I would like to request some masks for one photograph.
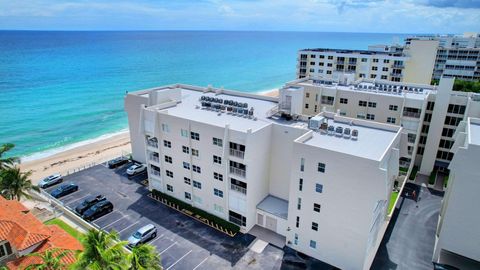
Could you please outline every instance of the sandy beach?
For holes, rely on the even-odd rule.
[[[23,171],[31,170],[32,174],[31,178],[32,182],[36,183],[41,179],[51,174],[58,173],[65,175],[77,170],[107,161],[115,157],[131,152],[129,132],[124,132],[114,136],[77,147],[43,158],[25,162],[19,165]],[[277,89],[270,91],[261,93],[262,95],[274,97],[278,97],[278,90]]]

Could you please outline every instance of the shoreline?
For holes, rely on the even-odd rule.
[[[18,166],[24,171],[32,171],[31,180],[35,185],[42,179],[47,176],[55,173],[59,173],[65,175],[79,169],[96,164],[102,163],[118,156],[131,152],[130,137],[128,129],[118,132],[102,135],[98,137],[78,142],[71,144],[21,157],[21,162]],[[273,97],[278,97],[278,88],[269,90],[256,92],[255,94]]]

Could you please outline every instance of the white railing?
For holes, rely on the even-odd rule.
[[[158,142],[148,141],[147,140],[147,145],[151,147],[158,148]]]
[[[420,118],[420,115],[422,115],[418,112],[414,112],[404,111],[403,114],[403,116],[415,118]]]
[[[246,174],[246,171],[242,169],[237,168],[232,166],[230,166],[230,173],[240,176],[244,178],[245,178]]]
[[[246,194],[247,191],[246,188],[244,188],[234,184],[231,184],[231,190],[233,190],[241,193]]]
[[[230,155],[236,157],[243,159],[244,157],[245,152],[243,151],[238,150],[234,149],[230,149]]]

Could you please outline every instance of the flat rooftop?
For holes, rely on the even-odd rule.
[[[281,218],[286,219],[288,218],[288,201],[279,198],[271,195],[269,195],[263,199],[257,206],[257,209],[261,210]]]
[[[310,79],[305,81],[297,83],[297,85],[316,86],[321,86],[325,88],[337,89],[346,91],[361,92],[367,92],[371,93],[384,95],[405,96],[412,99],[419,99],[423,100],[429,93],[436,93],[432,86],[426,85],[411,85],[403,83],[376,82],[370,81],[362,81],[352,84],[344,85],[346,84],[340,84],[325,80],[320,80]]]
[[[354,119],[352,125],[332,119],[322,117],[328,124],[330,126],[346,128],[350,128],[352,132],[355,128],[358,132],[358,136],[356,140],[351,137],[339,136],[334,133],[332,134],[323,134],[322,132],[315,130],[310,138],[303,141],[304,144],[313,146],[333,151],[378,161],[381,160],[385,152],[390,146],[397,136],[398,129],[389,130],[375,127],[374,123],[371,126],[356,124]]]
[[[345,54],[352,54],[373,55],[382,55],[391,56],[406,57],[400,52],[385,52],[370,50],[360,50],[342,49],[322,48],[306,48],[308,49],[303,49],[299,51],[302,52],[331,52]]]
[[[480,145],[480,120],[476,119],[475,118],[476,122],[472,121],[474,119],[471,119],[469,127],[470,129],[469,139],[471,144]]]
[[[167,112],[171,115],[187,119],[220,127],[225,127],[227,124],[230,125],[230,129],[245,132],[249,129],[253,131],[259,129],[272,122],[267,116],[268,111],[277,106],[277,102],[261,99],[261,98],[237,96],[233,94],[227,94],[223,93],[217,94],[213,92],[204,92],[186,88],[187,87],[180,87],[175,89],[181,92],[181,101],[174,106],[158,110]],[[253,107],[253,114],[251,119],[243,113],[231,113],[223,111],[217,111],[210,108],[202,107],[201,100],[202,96],[212,98],[227,100],[232,100],[239,103],[247,103],[249,107],[243,108],[249,110]]]

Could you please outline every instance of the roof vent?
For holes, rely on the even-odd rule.
[[[333,125],[329,125],[331,126],[328,126],[327,131],[328,131],[328,135],[333,135],[335,131],[335,127]]]
[[[352,134],[351,135],[353,140],[357,140],[358,138],[358,130],[357,129],[353,129],[352,132]]]
[[[343,137],[348,139],[349,138],[351,137],[351,129],[349,128],[345,128],[343,132]]]
[[[337,128],[336,126],[335,132],[336,134],[334,135],[341,137],[343,133],[343,127],[339,126]]]

